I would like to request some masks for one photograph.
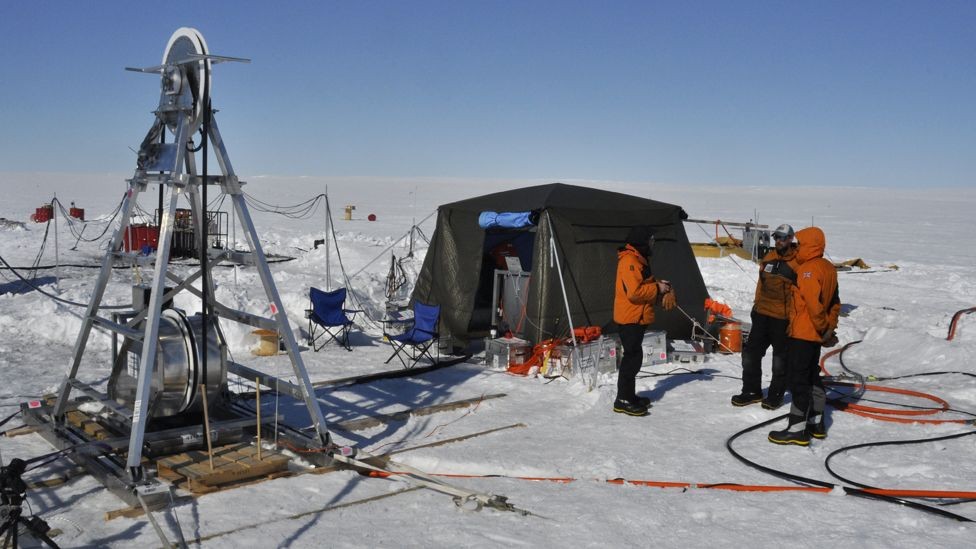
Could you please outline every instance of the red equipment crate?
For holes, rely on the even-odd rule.
[[[158,245],[159,227],[155,225],[143,224],[137,224],[129,226],[124,234],[124,250],[127,252],[140,252],[144,246],[148,246],[155,251]]]
[[[44,223],[49,221],[53,219],[54,214],[53,205],[48,204],[41,207],[35,209],[35,213],[30,216],[31,220],[37,223]]]

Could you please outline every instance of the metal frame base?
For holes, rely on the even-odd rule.
[[[57,450],[75,449],[65,456],[97,479],[104,487],[129,506],[140,506],[139,488],[149,486],[169,486],[150,476],[138,481],[132,481],[126,465],[126,452],[130,439],[128,432],[131,428],[126,418],[118,414],[93,418],[99,425],[119,436],[102,440],[65,421],[55,421],[53,414],[54,406],[47,403],[32,409],[25,402],[21,407],[25,424],[39,428],[37,432]],[[206,450],[206,441],[202,425],[194,423],[185,426],[159,429],[145,432],[142,457],[150,460],[191,450]],[[227,416],[210,423],[211,436],[219,444],[249,439],[254,436],[256,428],[256,415],[246,407],[238,403],[233,403],[221,411]],[[302,457],[315,465],[324,466],[332,464],[332,458],[324,451],[315,432],[306,434],[298,428],[282,423],[280,417],[262,417],[263,428],[268,437],[273,437],[277,418],[277,438],[295,447],[310,451]],[[151,510],[163,509],[171,502],[170,489],[143,492],[143,499]],[[80,404],[106,400],[108,396],[87,385],[83,391],[87,396],[69,401],[67,411],[77,410]],[[175,441],[184,443],[176,449],[170,449]]]

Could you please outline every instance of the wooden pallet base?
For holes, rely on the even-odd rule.
[[[160,458],[157,462],[158,477],[187,489],[194,494],[204,494],[256,480],[265,480],[290,474],[287,468],[290,458],[272,450],[263,449],[261,461],[257,456],[257,447],[245,442],[213,448],[213,468],[206,451],[193,451]]]
[[[92,437],[96,440],[107,440],[113,436],[110,432],[84,412],[77,410],[70,410],[65,415],[68,424],[81,429],[88,435]]]

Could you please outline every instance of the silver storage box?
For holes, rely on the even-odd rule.
[[[617,370],[616,344],[609,338],[602,336],[590,342],[578,344],[574,355],[572,345],[564,345],[557,347],[561,370],[561,375],[565,377],[577,377],[584,381],[590,389],[595,387],[599,373],[613,373]],[[552,375],[555,373],[551,367],[548,374]]]
[[[489,339],[486,341],[485,360],[487,366],[497,369],[506,369],[513,364],[523,363],[528,360],[531,355],[532,347],[528,341],[518,338],[506,338]]]
[[[645,332],[642,344],[643,354],[642,366],[650,366],[668,362],[667,332],[659,330],[650,330]]]
[[[706,361],[706,356],[704,348],[700,342],[692,340],[675,340],[668,343],[669,355],[670,362],[691,363],[702,363]]]

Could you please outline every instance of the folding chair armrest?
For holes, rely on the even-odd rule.
[[[312,309],[305,309],[304,311],[306,320],[307,319],[311,319],[313,315],[314,310]]]
[[[361,313],[365,315],[365,310],[342,309],[343,313],[347,316],[350,322],[355,322],[356,315]]]

